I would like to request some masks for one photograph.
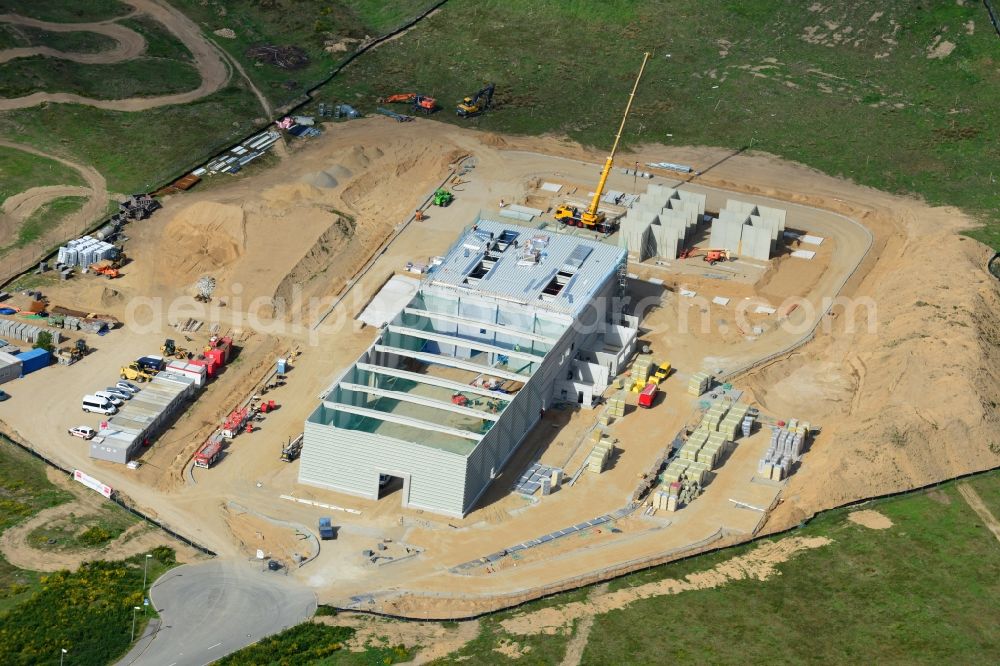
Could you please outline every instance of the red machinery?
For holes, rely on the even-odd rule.
[[[429,114],[437,110],[437,106],[435,98],[414,93],[404,93],[400,94],[394,94],[379,100],[380,103],[409,103],[413,105],[414,110]]]
[[[638,399],[638,406],[646,408],[651,408],[658,392],[658,385],[655,383],[650,383],[645,386],[640,393]]]
[[[195,467],[210,468],[222,453],[224,441],[220,435],[216,434],[209,438],[195,454],[194,459],[194,463]]]

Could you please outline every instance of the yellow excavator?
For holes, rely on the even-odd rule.
[[[559,206],[554,213],[555,219],[564,225],[577,227],[601,233],[610,234],[617,230],[617,223],[607,221],[605,213],[599,211],[599,205],[614,159],[615,154],[641,78],[650,54],[646,52],[632,90],[617,134],[610,154],[607,158],[597,187],[590,205],[586,210],[581,210],[571,204],[564,204]]]

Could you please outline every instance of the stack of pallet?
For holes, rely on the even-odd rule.
[[[740,403],[734,403],[725,414],[725,418],[721,421],[716,429],[725,435],[726,440],[731,441],[735,441],[737,431],[740,427],[747,412],[750,406]]]
[[[601,438],[595,445],[588,457],[586,463],[588,471],[595,473],[602,473],[606,467],[611,457],[614,446],[611,440],[606,438]]]
[[[678,507],[679,497],[681,490],[681,482],[672,482],[667,485],[662,486],[651,494],[651,504],[656,510],[676,511]]]
[[[709,391],[711,387],[713,378],[708,372],[698,372],[691,376],[688,386],[688,393],[692,395],[699,396]]]
[[[625,393],[624,391],[618,391],[613,397],[608,400],[608,405],[607,410],[609,415],[613,417],[620,418],[624,416],[626,400]]]
[[[694,460],[690,460],[679,458],[675,458],[668,466],[663,475],[664,483],[668,483],[680,481],[682,477],[695,481],[700,485],[704,484],[705,477],[710,470],[708,464]]]
[[[631,370],[631,377],[633,384],[631,390],[636,393],[640,392],[646,385],[650,376],[654,369],[653,359],[651,354],[638,354],[633,362]]]
[[[800,424],[796,419],[792,419],[786,427],[773,427],[770,445],[763,458],[758,463],[758,473],[771,480],[780,481],[787,477],[793,464],[800,459],[810,430],[810,424],[804,422]]]

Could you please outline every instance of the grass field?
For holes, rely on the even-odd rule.
[[[413,31],[356,61],[329,85],[327,97],[363,100],[362,109],[372,111],[377,97],[394,90],[414,90],[438,97],[444,107],[438,118],[494,131],[524,134],[563,133],[585,144],[609,148],[643,50],[653,51],[625,137],[628,144],[655,143],[757,148],[885,191],[917,193],[933,203],[960,206],[990,225],[970,234],[1000,249],[1000,201],[998,188],[1000,148],[992,128],[1000,123],[1000,71],[996,66],[998,41],[981,4],[911,0],[873,5],[839,0],[811,4],[790,0],[733,0],[726,2],[616,0],[603,3],[557,0],[454,0]],[[497,82],[496,111],[473,121],[458,121],[453,112],[454,102],[477,90],[485,80]],[[947,55],[939,48],[944,41],[955,45]]]
[[[0,0],[0,14],[11,13],[47,21],[71,23],[80,22],[93,22],[105,20],[127,14],[132,8],[116,0],[88,0],[84,2],[61,0],[32,0],[28,3],[24,0]]]
[[[326,666],[382,666],[411,661],[414,650],[401,646],[371,646],[362,652],[351,652],[344,644],[354,636],[355,630],[347,627],[329,626],[308,622],[296,626],[232,654],[216,662],[219,666],[277,666],[287,664],[322,664]]]
[[[72,93],[96,99],[120,99],[161,95],[183,92],[196,88],[200,82],[200,75],[193,65],[162,59],[142,57],[114,64],[102,65],[83,64],[65,60],[37,56],[28,58],[22,58],[0,65],[0,97],[14,98],[28,95],[35,92],[59,92]]]
[[[61,647],[71,650],[72,663],[99,666],[110,663],[129,648],[131,633],[132,607],[141,604],[146,593],[142,588],[144,556],[140,554],[124,561],[110,562],[98,561],[86,563],[73,573],[65,571],[48,574],[19,569],[0,557],[0,663],[13,666],[57,663]],[[60,505],[73,499],[73,495],[54,486],[46,477],[44,465],[0,437],[0,532],[27,519],[43,509]],[[136,520],[130,514],[109,503],[95,521],[87,517],[78,524],[89,529],[75,536],[77,540],[90,541],[89,547],[99,547],[107,542],[110,534],[119,533]],[[165,546],[153,549],[147,576],[147,588],[161,574],[175,564],[173,551]],[[148,619],[140,615],[136,635]],[[83,543],[73,543],[72,548],[82,547]]]
[[[0,205],[9,197],[32,187],[63,184],[73,186],[82,186],[86,184],[76,170],[52,160],[36,156],[26,152],[0,146]]]
[[[208,36],[240,62],[263,93],[278,107],[299,99],[304,92],[318,83],[367,36],[378,36],[401,24],[433,4],[433,0],[414,0],[404,3],[388,3],[377,0],[340,0],[336,2],[321,0],[278,0],[256,3],[224,3],[219,0],[177,0],[176,5],[202,26]],[[284,69],[268,63],[260,63],[246,55],[248,48],[265,45],[298,46],[308,58],[308,63],[297,69]],[[214,32],[221,29],[232,30],[236,38],[216,37]],[[358,41],[344,43],[345,51],[332,50],[345,38]]]
[[[98,33],[82,31],[70,32],[55,32],[23,26],[15,26],[8,24],[0,24],[0,49],[21,47],[40,46],[44,45],[63,52],[72,53],[94,53],[111,49],[116,45],[115,40]]]

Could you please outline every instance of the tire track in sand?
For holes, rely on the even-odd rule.
[[[111,49],[95,53],[85,53],[65,52],[46,46],[39,46],[12,48],[0,51],[0,64],[16,59],[40,55],[85,64],[112,64],[135,58],[145,52],[147,45],[143,36],[135,31],[115,22],[133,14],[101,22],[68,24],[43,21],[14,14],[0,14],[0,23],[4,23],[40,29],[51,32],[90,32],[104,35],[116,41],[116,45]]]
[[[45,153],[31,146],[17,143],[0,138],[0,146],[25,152],[40,157],[52,160],[76,170],[86,182],[86,188],[63,186],[50,186],[31,188],[8,198],[0,211],[0,231],[4,231],[4,237],[9,237],[11,222],[20,223],[41,206],[56,198],[83,194],[89,197],[85,205],[77,212],[64,218],[59,225],[59,229],[66,229],[65,233],[47,233],[46,237],[63,237],[84,229],[94,220],[103,215],[107,210],[110,197],[108,192],[105,178],[93,167],[81,165],[57,156]]]
[[[187,47],[194,57],[194,63],[201,77],[201,83],[196,89],[182,93],[152,97],[141,97],[113,100],[100,100],[69,93],[57,93],[39,92],[18,98],[0,99],[0,111],[28,108],[46,102],[82,104],[106,110],[136,112],[169,105],[189,103],[218,91],[229,81],[231,72],[217,47],[205,38],[197,24],[167,3],[159,0],[122,0],[140,12],[151,17],[163,25]],[[64,24],[67,29],[79,29],[78,26],[92,26],[104,24]],[[93,64],[108,64],[98,58]],[[98,57],[106,54],[90,54]]]

